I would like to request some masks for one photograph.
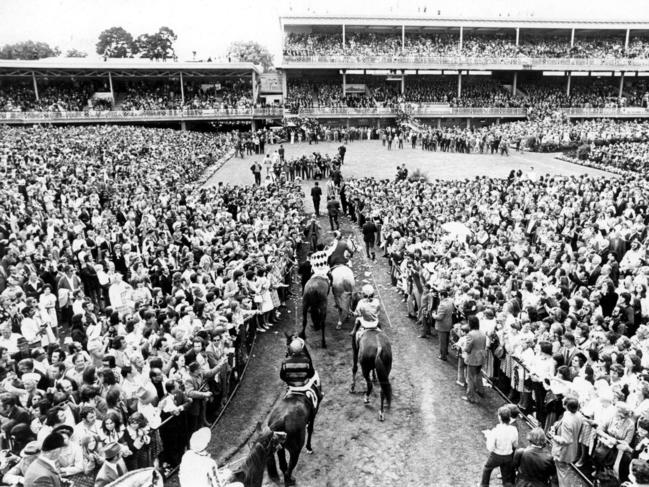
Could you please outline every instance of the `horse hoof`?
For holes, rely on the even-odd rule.
[[[342,322],[340,321],[339,320],[336,326],[336,330],[340,330],[342,327]]]
[[[354,393],[355,391],[355,384],[352,384],[350,388],[350,393]]]
[[[322,348],[325,349],[327,348],[326,343],[322,343]]]
[[[307,454],[313,455],[312,454],[314,453],[312,449],[307,448],[306,450]]]
[[[384,419],[384,414],[383,412],[379,412],[379,421],[383,422],[385,418]]]
[[[296,485],[296,482],[294,478],[287,478],[289,479],[285,479],[285,487],[290,487]]]
[[[368,395],[365,395],[364,398],[364,403],[367,404],[370,402],[370,399]]]

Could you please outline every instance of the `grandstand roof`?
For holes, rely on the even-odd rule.
[[[568,28],[595,30],[616,29],[649,30],[649,18],[642,20],[635,18],[631,20],[584,20],[562,19],[520,18],[486,18],[427,16],[349,16],[316,15],[312,16],[280,16],[280,24],[283,28],[288,25],[300,25],[304,26],[313,25],[363,25],[386,26],[403,25],[407,26],[456,27],[462,26],[467,27],[508,28]]]
[[[33,71],[36,75],[88,77],[108,76],[108,71],[115,76],[136,77],[166,76],[175,75],[181,72],[185,75],[199,77],[238,77],[246,75],[250,75],[254,72],[261,75],[262,69],[253,63],[243,62],[222,63],[202,62],[155,61],[146,59],[111,59],[103,60],[80,58],[48,58],[39,60],[0,60],[0,76],[31,76]]]

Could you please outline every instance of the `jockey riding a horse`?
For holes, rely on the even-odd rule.
[[[356,339],[358,340],[361,334],[370,329],[381,329],[379,325],[380,300],[374,297],[374,288],[369,284],[367,284],[362,287],[361,293],[362,291],[363,298],[358,302],[355,313],[358,316],[355,322],[354,327],[350,335],[355,336],[360,327],[362,331]]]
[[[346,254],[348,247],[348,242],[342,239],[340,231],[334,231],[334,238],[331,244],[326,248],[321,244],[317,245],[317,250],[308,258],[311,265],[312,275],[315,275],[327,278],[331,284],[332,282],[331,269],[338,265],[348,265],[349,259]]]
[[[313,403],[315,414],[321,401],[323,396],[320,389],[320,382],[318,374],[315,370],[309,353],[305,346],[305,342],[301,338],[295,337],[290,343],[288,347],[288,355],[282,364],[280,370],[280,377],[288,386],[288,394],[301,394],[307,396]]]

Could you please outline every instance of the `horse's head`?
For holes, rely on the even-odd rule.
[[[268,454],[272,453],[276,451],[283,446],[287,438],[287,432],[273,431],[266,427],[260,434],[255,443],[260,445],[264,450]]]

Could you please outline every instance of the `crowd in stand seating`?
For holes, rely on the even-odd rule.
[[[42,441],[59,434],[70,439],[57,461],[62,475],[79,486],[94,485],[94,477],[104,460],[104,452],[119,452],[129,470],[154,465],[166,468],[178,464],[192,432],[214,415],[228,395],[232,369],[243,359],[240,345],[252,325],[261,333],[273,326],[286,295],[286,284],[302,222],[302,192],[298,186],[233,187],[228,184],[205,188],[200,185],[206,169],[218,164],[245,134],[210,134],[121,126],[61,128],[0,127],[0,289],[0,446],[29,458],[8,470],[7,457],[0,464],[6,483],[21,482],[28,460],[36,457]]]
[[[561,158],[576,163],[604,170],[626,176],[634,176],[638,173],[645,176],[649,173],[649,142],[645,141],[630,141],[601,145],[591,144],[590,146],[578,148],[574,157],[563,157]]]
[[[482,370],[523,412],[533,415],[554,441],[552,450],[562,485],[566,485],[566,470],[573,461],[590,477],[600,480],[616,475],[626,482],[632,463],[641,462],[647,471],[649,418],[649,286],[647,182],[643,179],[608,178],[584,175],[575,177],[546,176],[530,171],[524,174],[520,171],[502,179],[485,177],[452,181],[398,178],[394,181],[365,178],[343,182],[343,211],[362,226],[373,219],[380,229],[380,243],[389,259],[393,284],[405,295],[410,316],[421,326],[423,337],[439,333],[440,358],[445,358],[441,313],[452,313],[452,336],[458,350],[458,390],[463,390],[468,383],[462,337],[475,319],[488,340]],[[466,225],[467,232],[447,233],[442,226],[456,221]],[[570,437],[561,420],[577,420],[578,426]],[[468,390],[467,401],[480,401],[481,380],[478,389]]]
[[[624,47],[624,34],[591,36],[578,36],[571,47],[570,35],[541,36],[522,34],[517,47],[514,32],[490,34],[465,32],[460,50],[459,34],[425,34],[407,33],[402,47],[402,35],[374,32],[366,33],[347,32],[343,46],[341,34],[311,33],[290,33],[285,37],[284,56],[312,56],[323,55],[367,57],[372,56],[399,57],[403,56],[436,57],[461,56],[474,57],[519,57],[584,58],[649,58],[649,42],[646,38],[636,37],[631,38],[628,47]]]
[[[62,112],[92,110],[106,110],[117,109],[127,111],[195,109],[216,109],[221,110],[250,108],[254,106],[250,84],[240,80],[232,82],[223,82],[218,90],[212,85],[208,87],[197,83],[186,82],[184,89],[185,101],[183,103],[178,83],[157,83],[147,82],[131,83],[124,87],[116,86],[117,106],[107,99],[92,99],[95,90],[91,85],[77,87],[61,85],[46,86],[39,88],[39,101],[37,99],[32,86],[0,86],[0,112],[18,112],[37,111]]]

